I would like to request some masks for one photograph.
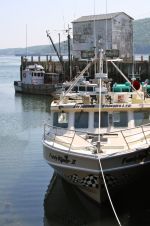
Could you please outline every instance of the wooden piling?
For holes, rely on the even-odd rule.
[[[38,61],[35,61],[31,55],[31,61],[24,61],[25,57],[21,56],[20,78],[21,76],[21,71],[23,67],[24,69],[26,65],[31,64],[38,63],[42,65],[47,73],[59,73],[62,77],[61,65],[60,67],[60,62],[56,61],[52,61],[52,56],[46,54],[45,59],[46,60],[41,60],[40,56],[35,56],[38,57]],[[134,63],[134,73],[136,74],[140,74],[142,82],[146,79],[150,79],[150,57],[146,60],[145,61],[143,56],[141,56],[140,60],[135,60]],[[129,74],[132,74],[132,69],[133,63],[132,59],[126,59],[121,62],[116,62],[116,63],[126,76],[129,77]],[[76,59],[72,59],[72,77],[76,76],[77,70],[76,70],[78,67],[78,71],[82,71],[82,69],[86,66],[87,62],[87,58],[84,62],[84,60],[81,61]],[[108,76],[112,78],[114,82],[124,82],[122,77],[110,63],[109,62],[108,71]],[[69,65],[67,60],[62,62],[64,62],[64,71],[63,78],[64,80],[68,78],[69,78]],[[94,67],[93,67],[89,69],[89,71],[90,77],[94,77]]]

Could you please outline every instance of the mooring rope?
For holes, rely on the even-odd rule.
[[[120,226],[121,226],[121,224],[116,212],[110,196],[108,188],[106,182],[105,177],[103,172],[102,163],[101,165],[101,160],[100,156],[98,156],[100,168],[102,175],[102,176],[104,183],[107,194],[110,202],[111,206],[116,218],[119,225]],[[99,85],[99,133],[97,145],[98,145],[97,148],[97,154],[101,151],[100,148],[100,136],[101,120],[101,89],[102,83],[101,78],[100,76]],[[100,52],[100,56],[99,67],[100,75],[104,74],[103,73],[103,51],[101,48]]]
[[[102,166],[100,157],[98,157],[100,168],[101,172],[105,187],[109,200],[114,214],[115,216],[119,226],[122,226],[118,216],[115,209],[112,201],[110,195],[107,185],[104,174]]]

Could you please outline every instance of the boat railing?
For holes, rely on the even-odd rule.
[[[132,146],[133,147],[139,146],[139,142],[142,146],[142,144],[150,144],[150,123],[146,124],[132,128],[130,128],[125,130],[121,130],[121,133],[125,141],[128,148],[129,150]]]
[[[52,142],[52,146],[56,143],[63,145],[69,150],[72,149],[77,149],[79,148],[91,150],[96,146],[95,143],[97,142],[91,142],[97,139],[94,138],[98,137],[98,134],[95,134],[81,131],[69,130],[66,128],[64,128],[52,126],[48,124],[44,124],[44,140]],[[121,134],[123,139],[124,139],[124,144],[126,144],[128,150],[129,149],[135,148],[141,145],[146,144],[150,144],[150,123],[143,125],[139,126],[122,130],[117,130],[112,132],[106,133],[104,133],[100,135],[102,140],[103,141],[107,143],[107,139],[103,139],[105,136],[110,137],[117,134]]]
[[[56,143],[63,145],[70,151],[71,149],[75,149],[77,150],[81,148],[83,149],[90,150],[95,150],[95,146],[90,143],[86,138],[87,138],[87,134],[86,133],[81,131],[69,130],[65,128],[57,127],[46,124],[44,124],[44,140],[52,142],[52,147]]]

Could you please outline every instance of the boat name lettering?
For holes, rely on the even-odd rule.
[[[77,104],[76,103],[75,108],[94,108],[94,105],[92,104],[83,104],[85,105],[81,104]]]
[[[126,108],[131,107],[131,104],[104,104],[103,103],[102,108],[115,108],[113,107],[118,108],[116,107],[121,108]]]
[[[51,158],[56,161],[57,161],[61,163],[65,163],[69,164],[67,163],[71,164],[75,164],[76,162],[76,160],[74,159],[70,159],[69,160],[68,155],[64,155],[64,157],[57,155],[55,155],[51,153],[49,155],[50,159]]]
[[[128,157],[124,158],[123,157],[122,164],[125,164],[133,162],[140,163],[138,162],[144,161],[145,157],[146,159],[149,154],[150,156],[150,152],[148,149],[146,152],[138,154],[138,155],[132,157]]]

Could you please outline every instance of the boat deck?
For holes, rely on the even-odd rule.
[[[98,151],[97,145],[98,137],[91,137],[87,135],[79,135],[75,132],[71,131],[67,131],[67,132],[61,135],[54,132],[46,135],[44,140],[46,144],[51,146],[56,147],[63,151],[70,151],[76,153],[87,154],[89,155],[101,153],[101,155],[110,155],[119,153],[124,152],[128,152],[136,149],[139,147],[150,144],[150,126],[148,127],[146,126],[145,128],[141,127],[134,128],[116,132],[117,133],[112,133],[104,134],[100,139],[100,151]]]

